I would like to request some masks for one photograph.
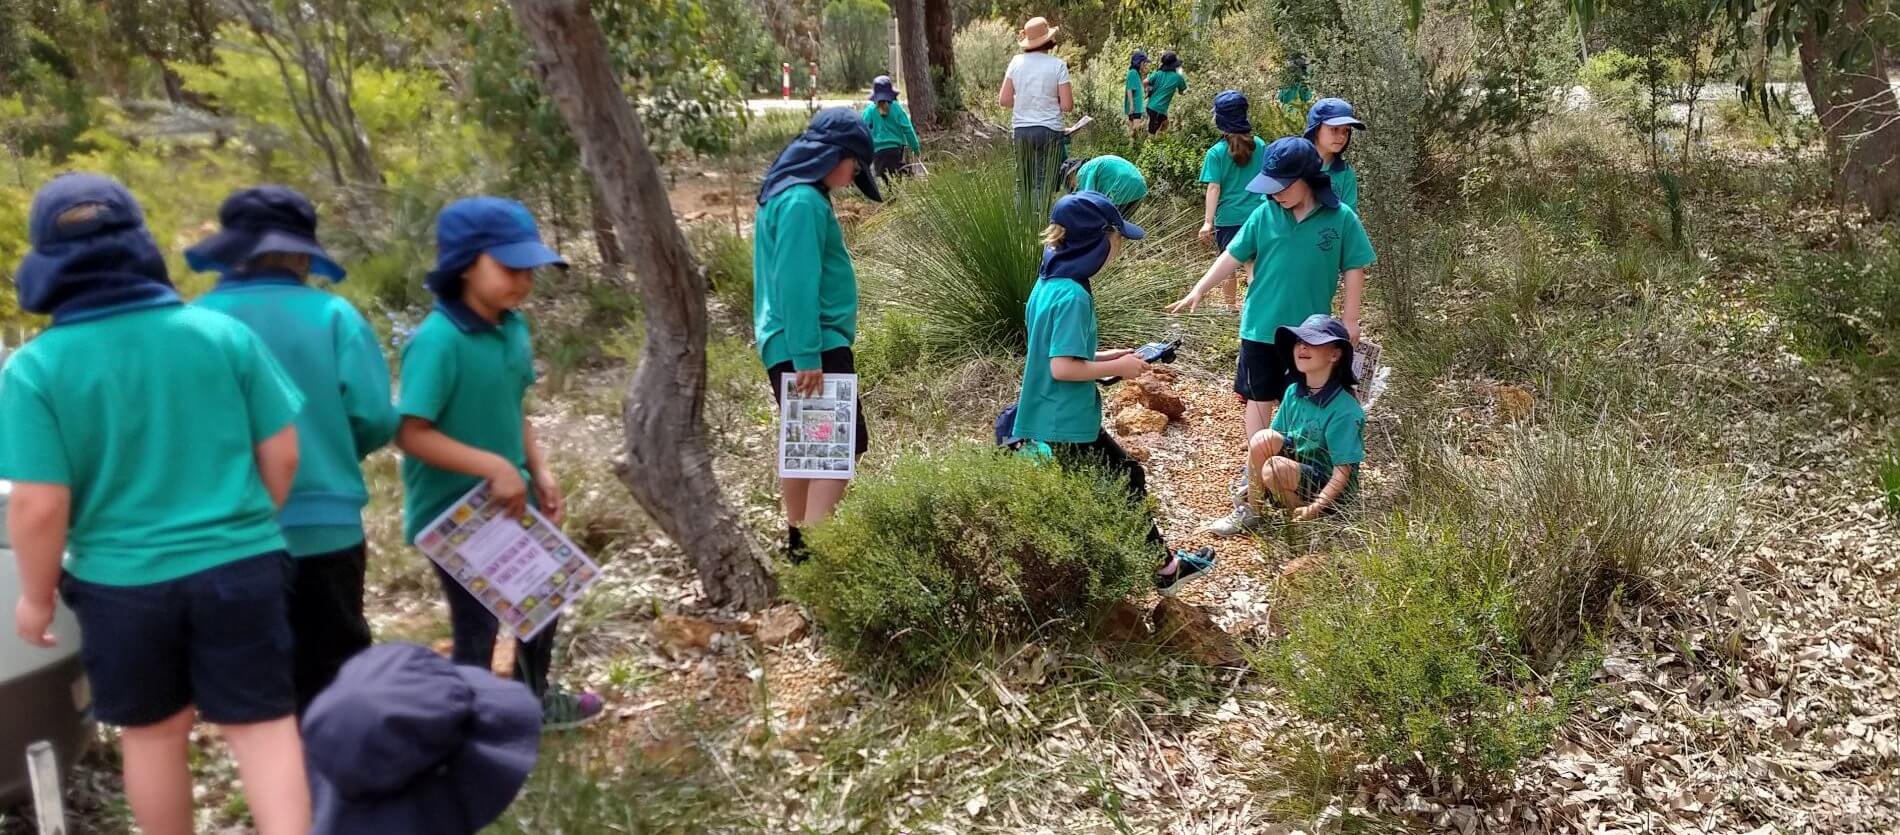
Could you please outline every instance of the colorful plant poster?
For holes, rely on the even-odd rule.
[[[478,485],[432,522],[415,545],[473,595],[516,637],[524,641],[532,639],[599,579],[599,567],[542,514],[530,507],[527,518],[510,518],[484,485]]]
[[[854,374],[827,374],[816,396],[807,398],[797,396],[793,391],[794,375],[784,375],[782,379],[778,475],[785,478],[824,479],[851,479],[855,473],[858,377]]]

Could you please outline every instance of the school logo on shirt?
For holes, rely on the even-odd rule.
[[[1339,232],[1336,228],[1327,228],[1321,231],[1317,245],[1319,250],[1323,252],[1331,252],[1341,236]]]

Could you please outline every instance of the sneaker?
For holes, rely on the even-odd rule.
[[[1173,595],[1186,583],[1211,571],[1215,563],[1215,555],[1212,547],[1205,546],[1195,551],[1177,550],[1169,564],[1175,569],[1171,572],[1161,571],[1156,574],[1155,580],[1157,588],[1163,595]]]
[[[543,722],[542,729],[544,733],[576,729],[598,720],[603,715],[604,703],[599,696],[590,692],[571,694],[558,690],[550,690],[543,698]]]
[[[1218,537],[1231,537],[1256,532],[1267,527],[1270,519],[1252,508],[1251,503],[1243,503],[1227,516],[1210,524],[1207,529]]]
[[[1246,469],[1243,465],[1240,471],[1230,484],[1230,491],[1236,507],[1240,507],[1245,503],[1248,493],[1248,482]]]

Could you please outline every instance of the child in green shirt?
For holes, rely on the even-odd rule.
[[[312,819],[298,728],[286,590],[292,574],[277,516],[297,472],[299,441],[294,423],[304,399],[251,329],[226,315],[181,304],[136,199],[119,183],[95,174],[66,174],[53,179],[33,198],[28,229],[32,248],[14,273],[21,310],[52,316],[52,325],[10,358],[0,373],[0,478],[13,482],[7,521],[19,567],[21,596],[15,608],[15,633],[31,646],[51,647],[55,588],[79,620],[93,716],[119,728],[126,798],[138,827],[149,834],[194,831],[188,742],[197,717],[216,724],[238,760],[247,805],[260,835],[303,835]]]
[[[1333,512],[1357,490],[1357,471],[1365,456],[1363,433],[1365,414],[1353,392],[1353,346],[1344,323],[1329,315],[1316,314],[1297,327],[1280,327],[1276,334],[1276,346],[1296,372],[1270,427],[1250,438],[1246,504],[1229,516],[1210,525],[1211,532],[1228,537],[1264,527],[1264,502],[1269,496],[1277,506],[1291,510],[1294,521],[1308,521]]]
[[[398,425],[385,358],[372,328],[346,299],[305,284],[312,273],[340,282],[346,273],[316,240],[316,208],[300,194],[281,185],[244,189],[230,196],[219,209],[223,229],[185,252],[191,268],[220,273],[219,283],[196,304],[237,318],[257,334],[306,397],[304,409],[296,421],[301,462],[288,499],[278,515],[292,558],[290,614],[295,643],[295,677],[300,714],[332,679],[345,661],[371,644],[372,634],[363,609],[367,553],[361,513],[369,499],[359,462],[391,441]]]
[[[484,196],[455,200],[437,218],[438,261],[425,282],[438,301],[403,349],[398,410],[402,418],[396,441],[403,454],[405,536],[413,544],[436,518],[481,483],[516,516],[524,516],[530,501],[557,526],[563,518],[563,497],[524,412],[524,398],[535,377],[528,322],[518,309],[533,290],[535,268],[567,264],[542,242],[532,215],[516,201]],[[604,705],[593,693],[570,694],[552,686],[549,676],[558,620],[517,647],[516,674],[542,699],[545,731],[572,728],[597,719]],[[455,663],[489,667],[499,625],[497,617],[447,571],[435,568],[449,607]]]
[[[1343,205],[1357,210],[1359,191],[1356,170],[1343,159],[1343,154],[1349,146],[1353,131],[1367,129],[1366,124],[1356,118],[1352,105],[1343,99],[1330,97],[1317,100],[1309,111],[1304,136],[1314,143],[1321,157],[1323,169],[1329,176],[1332,189]]]
[[[1067,191],[1096,191],[1108,196],[1124,216],[1129,216],[1147,195],[1149,190],[1145,177],[1139,168],[1124,158],[1114,155],[1105,155],[1086,159],[1071,159],[1064,162],[1062,168],[1062,178]]]
[[[870,128],[874,152],[872,169],[879,178],[887,183],[895,177],[910,175],[905,160],[905,149],[909,148],[912,154],[921,154],[920,140],[903,106],[899,103],[893,80],[888,76],[878,76],[874,81],[869,105],[863,111],[863,120]]]
[[[1129,349],[1100,350],[1090,280],[1118,255],[1123,241],[1145,238],[1144,229],[1124,220],[1106,194],[1085,190],[1059,199],[1052,209],[1052,223],[1044,233],[1045,251],[1037,282],[1027,303],[1028,356],[1012,429],[1005,434],[1013,441],[1043,442],[1064,466],[1093,466],[1125,476],[1133,500],[1146,500],[1145,472],[1101,425],[1101,404],[1096,379],[1113,375],[1132,380],[1146,372],[1148,364]],[[1213,549],[1170,552],[1157,526],[1151,525],[1149,539],[1157,549],[1156,586],[1164,593],[1173,594],[1185,582],[1208,572],[1213,566]]]
[[[794,391],[808,396],[822,389],[825,373],[853,374],[858,298],[856,275],[831,203],[831,192],[852,184],[873,201],[882,199],[877,183],[869,173],[873,145],[868,127],[847,109],[820,110],[803,133],[788,144],[764,176],[754,234],[754,336],[775,398],[783,397],[783,378],[792,375]],[[798,563],[806,557],[800,527],[827,519],[849,485],[846,479],[783,478],[779,482],[788,524],[787,559]],[[854,412],[855,456],[869,451],[868,432],[860,402]]]
[[[1147,81],[1149,96],[1146,107],[1149,120],[1148,133],[1154,135],[1166,129],[1172,100],[1177,93],[1185,91],[1188,86],[1183,74],[1178,56],[1173,51],[1164,51],[1161,57],[1160,68],[1151,74]]]
[[[1265,199],[1246,188],[1259,168],[1255,161],[1264,155],[1266,142],[1254,135],[1248,115],[1248,100],[1238,90],[1228,90],[1216,95],[1214,102],[1215,127],[1224,135],[1222,141],[1210,147],[1204,156],[1200,180],[1207,185],[1204,206],[1204,222],[1199,232],[1199,239],[1224,251],[1246,221]],[[1226,305],[1232,309],[1240,309],[1236,291],[1240,281],[1239,277],[1223,285]]]
[[[1143,71],[1150,59],[1144,51],[1137,49],[1132,53],[1128,70],[1125,78],[1124,99],[1124,115],[1127,122],[1131,139],[1139,139],[1142,121],[1146,110]]]

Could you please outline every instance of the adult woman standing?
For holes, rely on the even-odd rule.
[[[1042,17],[1032,18],[1022,27],[1019,45],[1023,51],[1011,60],[999,93],[999,104],[1012,110],[1012,130],[1017,162],[1017,205],[1020,212],[1034,211],[1037,219],[1042,220],[1055,192],[1061,163],[1067,157],[1063,115],[1073,109],[1073,95],[1068,66],[1052,54],[1058,29]]]

